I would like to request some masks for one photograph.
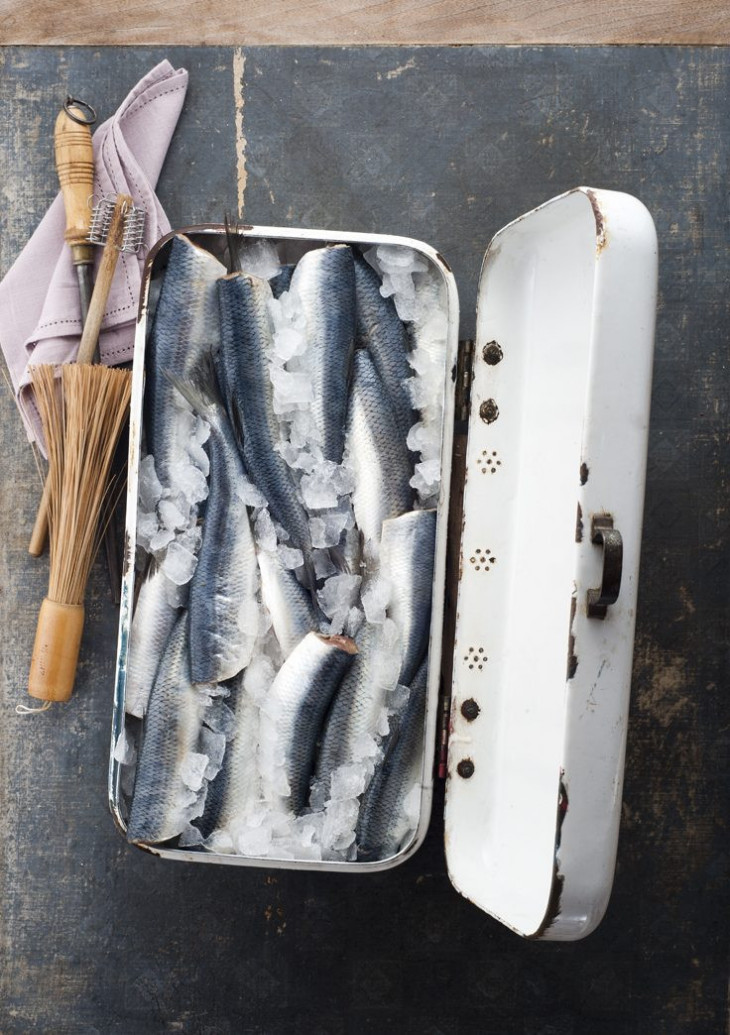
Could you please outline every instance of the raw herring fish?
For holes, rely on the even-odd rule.
[[[315,780],[322,783],[325,800],[329,793],[332,773],[341,766],[359,760],[363,752],[363,737],[375,737],[390,685],[384,680],[379,648],[383,637],[381,627],[365,623],[355,638],[358,652],[349,670],[336,693],[326,718],[320,749],[317,756]]]
[[[339,465],[343,459],[345,422],[355,336],[355,275],[352,249],[346,245],[333,245],[307,252],[296,266],[291,283],[292,293],[298,297],[306,326],[307,350],[314,391],[311,413],[320,436],[324,459]]]
[[[285,776],[289,787],[289,804],[295,815],[301,815],[308,803],[317,745],[325,715],[335,693],[358,650],[353,640],[345,636],[326,637],[311,631],[298,645],[282,666],[272,684],[266,701],[265,710],[274,727],[278,751],[283,752]]]
[[[356,842],[358,846],[358,861],[376,861],[396,854],[416,828],[415,817],[408,816],[407,799],[419,783],[422,769],[427,666],[424,660],[411,685],[409,697],[403,712],[394,719],[391,731],[383,744],[384,756],[362,798],[356,831]]]
[[[202,776],[203,765],[196,767],[195,762],[202,758],[196,752],[208,698],[206,694],[195,687],[191,681],[187,639],[187,614],[183,611],[177,620],[163,657],[149,700],[136,776],[127,836],[130,842],[158,843],[179,835],[190,821],[201,813],[204,807],[205,785]]]
[[[224,830],[230,834],[232,841],[236,826],[246,820],[261,799],[261,784],[257,760],[259,709],[243,684],[243,674],[232,681],[230,701],[234,708],[234,724],[231,740],[226,749],[221,770],[209,785],[204,812],[196,824],[204,838],[208,838],[214,831]]]
[[[324,616],[316,614],[310,593],[298,580],[293,570],[286,568],[277,552],[270,552],[260,549],[258,556],[259,568],[261,579],[262,600],[271,617],[273,629],[284,656],[288,657],[296,646],[308,632],[316,630],[319,624],[318,618],[325,621]]]
[[[131,626],[125,688],[125,709],[128,714],[141,718],[145,713],[149,697],[166,645],[179,613],[177,608],[170,606],[168,599],[170,584],[163,571],[154,565],[140,589]]]
[[[347,458],[354,471],[355,487],[352,496],[355,519],[364,540],[366,558],[377,559],[383,521],[410,511],[413,497],[410,481],[412,468],[404,439],[400,436],[389,400],[372,358],[365,349],[357,349],[353,364],[354,372],[347,418]]]
[[[360,255],[355,255],[356,313],[357,346],[368,349],[390,401],[400,437],[405,441],[411,428],[416,421],[406,381],[411,377],[412,373],[408,360],[410,346],[408,333],[396,310],[393,298],[384,298],[380,290],[382,281],[375,269]]]
[[[311,555],[311,540],[306,512],[298,498],[288,465],[275,447],[279,440],[279,424],[273,409],[273,389],[268,368],[272,337],[272,327],[269,309],[272,293],[269,283],[253,276],[234,274],[219,280],[218,287],[221,328],[221,344],[216,356],[216,366],[227,409],[243,451],[245,469],[250,479],[267,499],[271,517],[283,527],[290,537],[289,545],[302,550],[307,559]]]
[[[186,456],[186,444],[179,432],[176,416],[181,410],[189,412],[189,405],[179,394],[163,371],[186,380],[219,341],[219,321],[216,288],[217,281],[225,272],[225,268],[209,253],[193,244],[185,236],[176,236],[173,241],[146,353],[146,375],[144,405],[144,418],[147,453],[154,456],[157,476],[165,489],[175,488],[174,465]]]
[[[211,432],[207,445],[210,461],[210,491],[207,503],[198,560],[190,587],[190,647],[192,680],[195,684],[219,683],[233,677],[247,665],[251,657],[258,631],[259,618],[257,598],[258,572],[254,541],[246,505],[239,492],[243,475],[242,462],[223,403],[217,395],[213,370],[210,364],[193,383],[175,382],[199,414],[209,421]]]
[[[409,687],[427,651],[429,640],[436,526],[436,510],[417,510],[383,522],[380,557],[381,569],[391,586],[391,597],[387,612],[398,628],[402,647],[402,660],[398,683]]]

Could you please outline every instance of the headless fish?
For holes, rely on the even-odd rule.
[[[253,699],[243,684],[243,673],[232,680],[230,702],[234,709],[234,722],[230,741],[226,748],[221,769],[208,788],[205,810],[197,825],[203,838],[208,838],[215,830],[233,832],[237,824],[244,822],[259,803],[261,796],[261,784],[257,761],[259,710]]]
[[[436,527],[436,510],[418,510],[383,522],[380,554],[381,570],[392,586],[388,614],[399,629],[402,651],[402,660],[398,683],[409,687],[428,649],[430,625]]]
[[[408,360],[408,354],[410,349],[408,333],[396,310],[393,297],[384,298],[381,293],[381,280],[377,273],[361,255],[356,254],[354,263],[356,294],[356,326],[358,346],[368,350],[388,396],[400,437],[405,441],[411,427],[417,420],[412,408],[406,381],[412,374]]]
[[[205,787],[202,778],[203,766],[196,769],[195,762],[201,758],[196,752],[208,697],[192,684],[187,647],[187,616],[184,611],[178,618],[165,650],[149,700],[136,776],[127,835],[129,842],[158,843],[179,835],[190,821],[203,811]]]
[[[413,497],[410,481],[413,471],[405,441],[399,433],[388,397],[370,354],[365,349],[357,349],[354,357],[352,389],[347,417],[347,456],[355,475],[355,486],[352,497],[355,520],[364,540],[366,560],[377,560],[383,521],[410,511]]]
[[[180,428],[186,428],[188,424],[177,417],[181,410],[189,413],[190,408],[163,371],[187,381],[202,360],[218,344],[219,324],[216,283],[226,270],[211,254],[192,244],[185,236],[177,236],[173,240],[152,329],[147,346],[144,409],[144,420],[147,452],[154,455],[157,476],[164,488],[174,488],[175,480],[174,467],[186,454],[186,440]]]
[[[341,766],[352,762],[362,755],[364,737],[375,738],[390,686],[383,677],[385,673],[381,659],[383,631],[380,626],[367,623],[362,626],[355,639],[358,653],[335,695],[325,721],[324,730],[317,757],[315,779],[322,784],[325,799],[329,793],[331,774]]]
[[[345,421],[355,339],[355,275],[352,251],[348,245],[334,245],[307,252],[297,265],[291,283],[291,291],[299,300],[306,327],[307,347],[314,392],[311,413],[320,436],[324,459],[340,465],[343,457]]]
[[[288,787],[288,804],[295,815],[300,815],[307,806],[314,767],[317,742],[321,732],[324,718],[334,695],[357,653],[357,648],[353,640],[345,636],[323,636],[311,631],[297,646],[278,672],[270,688],[265,708],[276,738],[277,750],[283,752],[284,773]]]
[[[128,714],[142,718],[145,713],[150,693],[168,640],[180,611],[169,603],[170,582],[159,568],[153,567],[140,588],[130,632],[125,691],[125,709]]]
[[[279,440],[279,424],[273,409],[273,387],[269,376],[268,361],[272,338],[272,326],[269,309],[272,293],[268,282],[249,275],[235,274],[218,281],[221,328],[221,346],[216,358],[216,368],[228,411],[243,453],[244,466],[249,477],[267,500],[271,517],[285,529],[290,538],[289,545],[302,550],[306,558],[311,557],[311,537],[306,513],[298,497],[287,463],[275,448]]]
[[[358,861],[375,861],[395,855],[414,831],[406,812],[406,798],[420,780],[422,773],[427,666],[424,661],[411,685],[409,698],[402,714],[394,719],[391,731],[383,744],[384,756],[362,798],[356,831],[356,842],[358,846]]]
[[[197,412],[209,422],[211,431],[207,445],[210,462],[210,491],[206,508],[198,561],[190,586],[190,647],[192,680],[199,684],[223,682],[239,673],[250,661],[258,630],[258,570],[253,536],[245,503],[238,491],[244,475],[241,458],[222,401],[217,395],[212,367],[209,365],[194,385],[174,381]]]

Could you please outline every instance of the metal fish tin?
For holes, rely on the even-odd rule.
[[[246,226],[238,234],[275,243],[284,265],[325,244],[347,243],[363,250],[379,244],[412,247],[442,280],[448,331],[444,368],[440,490],[436,511],[419,822],[413,840],[391,858],[370,862],[256,858],[153,845],[146,849],[164,858],[234,865],[368,872],[396,866],[419,849],[430,821],[434,779],[446,777],[445,835],[447,866],[456,889],[522,936],[569,940],[583,937],[599,923],[610,896],[618,834],[641,536],[657,278],[656,233],[650,216],[640,202],[626,194],[578,187],[521,217],[497,233],[486,254],[479,285],[476,340],[458,342],[459,307],[455,280],[445,260],[429,245],[402,237]],[[125,563],[120,620],[112,750],[123,728],[125,687],[135,580],[136,507],[150,297],[170,245],[167,237],[149,254],[142,292],[134,358]],[[111,753],[108,800],[117,825],[126,833],[127,805],[121,786],[121,766]],[[225,227],[210,225],[182,230],[201,248],[221,257],[225,249]]]

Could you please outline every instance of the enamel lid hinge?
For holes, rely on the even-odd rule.
[[[472,387],[475,344],[471,338],[459,342],[454,378],[455,388],[454,431],[451,470],[451,489],[449,513],[444,612],[444,649],[442,659],[441,683],[436,751],[436,769],[438,778],[445,779],[447,772],[447,760],[450,723],[454,633],[456,617],[456,603],[458,595],[459,559],[463,510],[463,493],[465,478],[465,462]]]

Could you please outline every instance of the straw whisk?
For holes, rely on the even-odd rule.
[[[40,609],[29,679],[29,695],[45,701],[68,701],[73,689],[84,620],[84,598],[90,570],[103,533],[104,521],[113,503],[113,488],[109,484],[109,474],[117,442],[128,415],[131,386],[131,372],[84,363],[63,365],[60,381],[52,364],[32,368],[32,378],[48,454],[48,519],[50,562],[48,593]]]

